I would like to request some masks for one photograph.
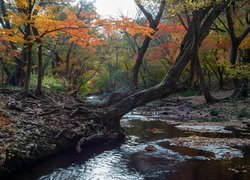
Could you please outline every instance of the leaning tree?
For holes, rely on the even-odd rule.
[[[229,4],[230,1],[223,0],[221,1],[215,1],[213,0],[201,1],[198,0],[191,3],[190,1],[184,1],[188,3],[177,4],[179,5],[175,6],[175,11],[178,10],[190,10],[190,15],[191,17],[187,31],[183,39],[181,44],[179,53],[176,59],[175,63],[169,71],[165,76],[163,80],[157,85],[148,89],[137,92],[127,97],[116,103],[104,108],[103,107],[95,108],[79,107],[75,108],[71,116],[83,115],[97,124],[101,124],[103,128],[103,133],[98,132],[98,134],[87,137],[80,138],[78,145],[78,150],[80,150],[81,145],[85,143],[90,140],[112,134],[117,136],[124,137],[122,129],[120,125],[120,121],[121,117],[136,107],[144,105],[149,102],[168,96],[175,92],[179,87],[177,82],[181,75],[184,69],[190,62],[191,58],[197,57],[197,50],[200,46],[205,38],[209,34],[210,28],[214,21]],[[173,7],[173,3],[171,6]]]

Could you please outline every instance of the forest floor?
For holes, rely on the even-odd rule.
[[[76,144],[79,139],[90,136],[102,130],[99,124],[93,125],[93,122],[87,122],[84,116],[77,116],[70,118],[68,113],[73,111],[72,106],[81,103],[65,93],[47,93],[42,98],[30,97],[22,98],[19,90],[4,90],[0,95],[0,129],[0,176],[3,172],[16,170],[26,164],[30,164],[64,150],[64,149]],[[177,120],[181,128],[186,129],[199,126],[202,123],[206,123],[210,126],[211,124],[217,128],[221,126],[232,127],[243,130],[250,125],[250,105],[250,98],[237,101],[226,101],[217,103],[210,105],[206,104],[202,96],[178,97],[172,96],[170,98],[150,103],[145,106],[138,108],[132,112],[133,114],[156,115],[174,124]],[[232,92],[227,91],[213,94],[218,98],[223,98]],[[203,129],[198,128],[198,131],[205,131]]]

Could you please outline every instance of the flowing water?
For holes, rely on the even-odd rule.
[[[183,147],[173,146],[165,139],[177,137],[185,137],[190,136],[190,132],[186,132],[153,117],[135,116],[129,114],[123,118],[122,123],[126,130],[129,139],[119,147],[106,147],[102,145],[98,147],[88,147],[80,154],[73,152],[67,152],[61,155],[57,156],[39,164],[20,174],[16,174],[12,179],[20,179],[27,180],[31,179],[48,180],[134,180],[155,179],[159,180],[172,179],[184,180],[203,179],[241,179],[246,180],[250,178],[250,147],[240,148],[236,149],[235,158],[228,160],[217,159],[212,161],[211,157],[215,157],[214,153],[203,150],[194,149]],[[197,133],[194,135],[210,137],[223,138],[239,137],[240,133]],[[144,151],[148,145],[154,147],[155,151]],[[150,129],[161,129],[161,133],[153,133]]]

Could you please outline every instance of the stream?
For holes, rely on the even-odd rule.
[[[44,180],[134,180],[155,179],[159,180],[172,179],[184,180],[203,179],[238,179],[247,180],[250,176],[250,147],[246,146],[234,148],[230,148],[226,146],[218,147],[214,145],[205,146],[209,149],[203,148],[192,148],[180,146],[173,146],[169,140],[173,138],[194,136],[195,137],[224,138],[232,138],[245,137],[241,133],[224,131],[200,133],[183,130],[160,119],[156,115],[151,117],[129,113],[123,119],[121,123],[125,130],[128,137],[127,141],[119,147],[107,147],[103,145],[96,147],[89,146],[80,154],[70,151],[49,159],[35,166],[30,168],[24,172],[15,175],[10,179],[31,180],[35,179]],[[220,158],[229,154],[234,156],[228,160]],[[149,147],[148,151],[145,147]]]

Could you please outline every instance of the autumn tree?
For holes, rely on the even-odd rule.
[[[235,1],[232,1],[232,6],[228,6],[226,9],[226,17],[228,26],[227,30],[230,36],[231,42],[230,58],[230,62],[232,66],[235,66],[237,62],[237,56],[240,45],[244,40],[246,38],[250,31],[250,21],[249,12],[250,2],[248,1],[239,2]],[[236,30],[232,16],[232,10],[236,15],[236,11],[237,7],[244,10],[239,12],[241,17],[243,15],[244,18],[239,18],[239,22],[241,26],[245,27],[241,32],[237,33]],[[235,88],[234,92],[232,96],[235,97],[240,96],[241,93],[246,94],[248,94],[241,91],[242,85],[241,81],[237,78],[233,78],[233,83]],[[246,91],[246,88],[244,88],[243,91]],[[242,21],[244,20],[245,22]]]
[[[52,1],[41,1],[25,0],[23,1],[14,1],[12,5],[15,11],[16,12],[9,12],[6,18],[13,23],[13,27],[10,29],[3,29],[2,34],[4,39],[16,43],[21,43],[23,47],[23,61],[22,67],[24,67],[26,61],[27,63],[26,74],[24,86],[24,93],[27,94],[29,93],[29,85],[30,79],[33,60],[32,55],[32,50],[35,44],[38,48],[38,77],[37,94],[41,94],[43,65],[42,60],[42,47],[44,40],[49,37],[54,38],[59,34],[66,34],[69,36],[68,41],[73,42],[81,46],[86,46],[86,45],[94,42],[96,38],[88,32],[91,30],[91,25],[88,25],[73,12],[69,9],[56,6],[51,6],[53,5]],[[60,9],[61,9],[64,15],[62,19],[58,18],[59,14],[55,12]],[[83,14],[79,14],[77,15],[83,17]],[[13,35],[17,35],[14,37]]]

